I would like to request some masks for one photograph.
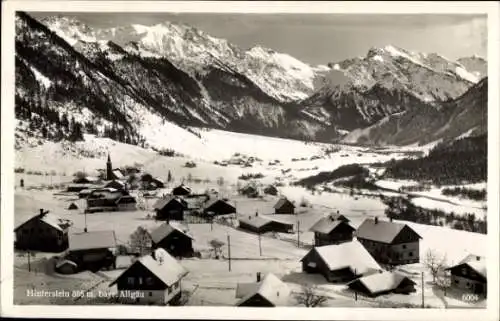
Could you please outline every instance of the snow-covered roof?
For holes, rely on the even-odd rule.
[[[283,197],[278,200],[278,201],[274,206],[275,209],[279,209],[280,208],[286,204],[289,203],[294,207],[295,207],[292,202],[290,202],[287,198]]]
[[[380,220],[366,219],[359,227],[356,233],[356,237],[376,241],[389,244],[394,240],[405,227],[411,228],[404,224],[393,222]],[[418,235],[415,231],[414,233]],[[421,238],[420,236],[417,237]]]
[[[165,223],[160,226],[151,232],[150,235],[153,242],[157,243],[159,242],[172,233],[173,231],[177,231],[183,234],[192,239],[194,238],[189,234],[178,227],[177,226]]]
[[[481,256],[473,254],[469,254],[462,260],[457,264],[447,269],[448,270],[461,265],[465,264],[467,265],[477,273],[486,278],[487,276],[487,271],[486,258],[483,256]]]
[[[268,219],[264,218],[260,216],[243,216],[238,219],[240,223],[244,223],[245,224],[256,228],[260,228],[265,225],[270,223],[272,222]]]
[[[365,274],[372,271],[381,270],[380,266],[360,242],[354,239],[353,241],[340,244],[315,247],[310,251],[316,251],[320,257],[325,263],[331,272],[332,271],[346,268],[350,268],[353,272],[356,271],[356,274]]]
[[[70,260],[65,259],[60,261],[59,261],[55,266],[57,269],[64,265],[68,264],[69,265],[75,266],[76,268],[77,264],[76,263]]]
[[[67,221],[64,220],[50,213],[47,213],[43,215],[38,214],[32,217],[28,220],[24,222],[14,229],[14,231],[16,231],[24,225],[34,219],[38,219],[43,222],[60,231],[64,231],[63,226],[67,225]]]
[[[103,231],[93,231],[69,234],[69,250],[74,251],[90,249],[95,249],[112,248],[116,246],[115,235],[114,231],[108,230]]]
[[[335,215],[336,216],[331,215],[330,216],[324,217],[322,218],[313,225],[310,229],[310,231],[316,232],[324,234],[328,234],[330,233],[341,224],[345,224],[350,227],[354,230],[354,228],[352,228],[349,223],[348,223],[342,219],[342,215],[339,216]]]
[[[180,197],[169,195],[169,196],[158,199],[153,206],[153,209],[162,209],[172,201],[173,201],[177,202],[185,207],[187,207],[187,203],[182,199]]]
[[[110,286],[114,285],[124,274],[136,264],[140,264],[151,272],[162,281],[165,285],[170,286],[176,282],[177,282],[189,272],[173,257],[169,254],[163,249],[159,248],[154,251],[152,255],[146,255],[140,258],[112,282],[111,281]],[[155,257],[152,257],[154,253]]]
[[[415,284],[415,282],[403,275],[386,271],[379,273],[374,273],[370,275],[362,277],[348,283],[348,286],[352,285],[359,282],[361,283],[373,294],[394,290],[405,280]]]
[[[289,301],[291,292],[287,284],[282,281],[272,273],[268,273],[260,282],[250,283],[238,283],[236,291],[236,297],[241,298],[236,305],[239,306],[255,295],[258,294],[266,299],[275,306],[286,306]]]

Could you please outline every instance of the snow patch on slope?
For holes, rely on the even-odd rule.
[[[34,74],[36,79],[47,89],[51,86],[52,82],[49,78],[46,77],[42,74],[35,68],[32,66],[30,66],[30,68]]]
[[[464,79],[469,81],[473,83],[478,83],[479,81],[478,77],[471,73],[470,73],[463,68],[461,67],[456,67],[456,69],[455,70],[458,75]]]

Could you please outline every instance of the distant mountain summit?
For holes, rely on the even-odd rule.
[[[246,50],[187,25],[169,22],[149,26],[133,24],[128,26],[100,29],[92,28],[73,18],[61,16],[47,17],[39,21],[20,11],[16,17],[16,115],[20,123],[18,128],[27,134],[34,132],[46,139],[78,139],[84,133],[91,133],[131,143],[162,147],[162,135],[174,132],[189,139],[198,139],[187,126],[215,128],[239,132],[297,139],[336,142],[350,131],[354,133],[378,124],[387,117],[427,111],[441,115],[443,108],[479,83],[486,70],[486,62],[477,57],[465,58],[455,62],[436,54],[415,53],[398,47],[371,48],[365,56],[319,66],[311,66],[287,54],[257,45]],[[376,142],[390,142],[384,136],[387,131],[381,130]],[[409,132],[408,137],[417,137],[416,133]],[[348,141],[357,141],[351,133]],[[466,125],[463,132],[471,129]]]

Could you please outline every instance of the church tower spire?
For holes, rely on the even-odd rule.
[[[111,180],[113,179],[112,166],[112,165],[109,152],[108,153],[108,157],[106,165],[106,180]]]

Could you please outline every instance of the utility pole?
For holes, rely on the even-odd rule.
[[[422,295],[421,293],[422,299],[422,308],[424,308],[424,272],[421,272],[421,280],[422,286],[421,284],[421,289]]]
[[[228,243],[228,261],[229,271],[231,271],[231,256],[230,241],[230,237],[228,233],[227,237]]]
[[[357,301],[357,290],[354,290],[355,297],[355,301]],[[356,269],[354,269],[354,272],[355,278],[357,274]]]
[[[27,251],[28,259],[28,271],[31,272],[31,266],[30,261],[31,251],[29,250]]]
[[[259,232],[258,236],[259,246],[259,251],[261,257],[262,255],[261,240],[261,233]]]
[[[300,247],[300,222],[298,219],[297,224],[297,246]]]

